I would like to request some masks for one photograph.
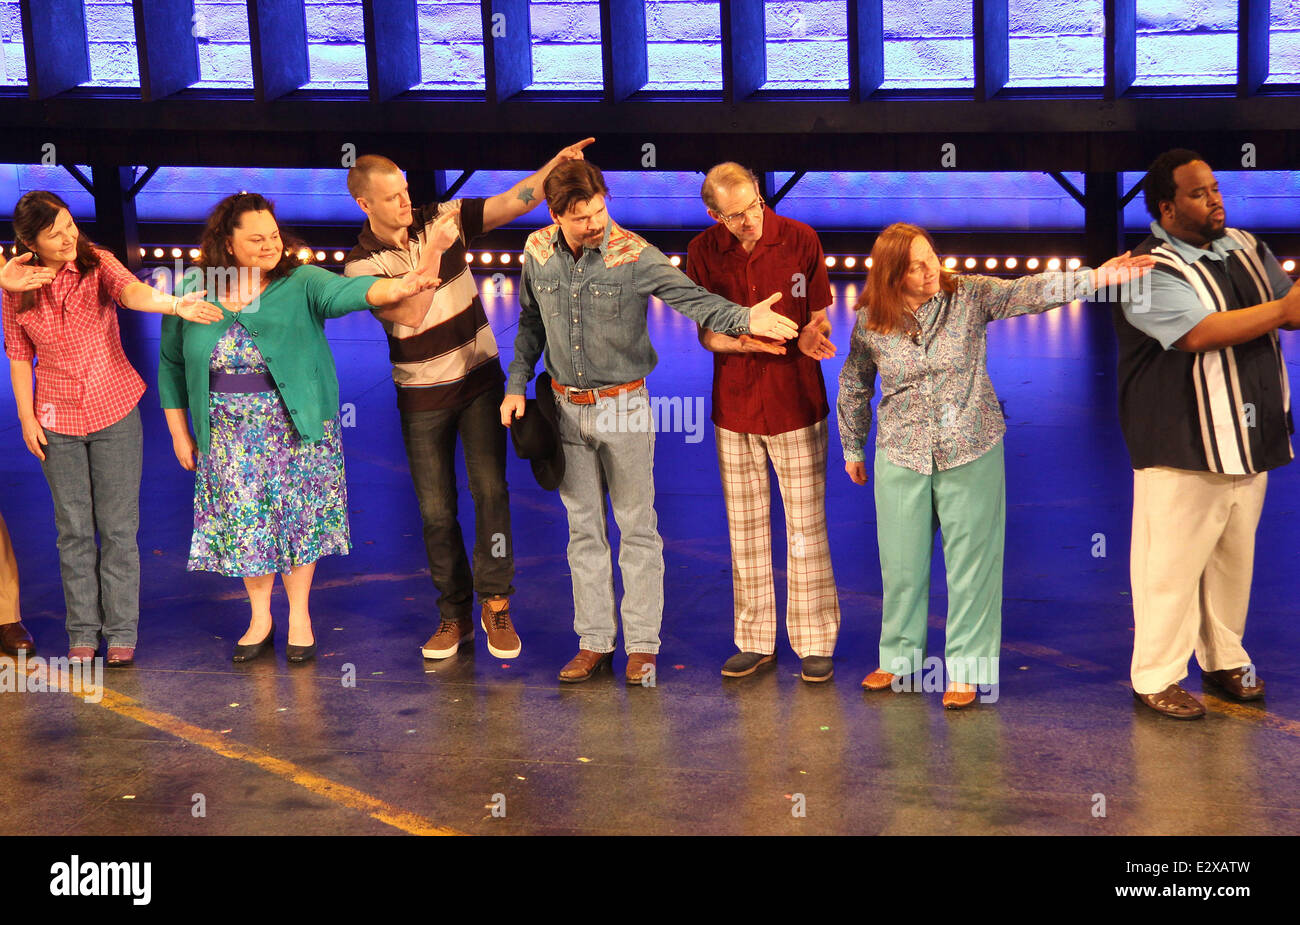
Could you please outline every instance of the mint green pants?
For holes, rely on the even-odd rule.
[[[881,669],[899,676],[909,675],[925,667],[932,548],[936,530],[941,530],[948,591],[945,664],[950,682],[978,685],[998,683],[1006,504],[1003,446],[1002,441],[976,460],[952,469],[924,475],[892,464],[878,448],[875,458],[875,496],[879,550],[883,585],[883,619],[879,652]]]

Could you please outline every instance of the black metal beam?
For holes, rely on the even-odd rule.
[[[768,202],[774,209],[782,200],[806,174],[806,171],[799,170],[794,172],[791,176],[772,196]]]
[[[63,164],[64,168],[85,190],[93,195],[95,191],[93,183],[91,179],[86,177],[76,165],[72,164]]]
[[[144,173],[134,180],[128,191],[128,197],[134,199],[138,194],[157,172],[160,167],[156,166],[149,166],[145,169]]]
[[[883,0],[847,0],[848,64],[849,69],[850,99],[855,102],[866,99],[882,85],[884,78],[884,45]]]
[[[258,103],[272,100],[299,89],[310,80],[310,73],[306,31],[305,6],[302,0],[248,0],[250,47],[255,95]]]
[[[32,99],[48,98],[77,86],[89,79],[90,73],[84,6],[81,0],[20,0],[24,50],[27,64],[28,92]]]
[[[1108,99],[1116,99],[1124,96],[1132,86],[1136,77],[1136,0],[1103,0],[1105,32],[1104,39],[1104,73],[1103,94]]]
[[[748,98],[766,82],[766,45],[764,0],[720,0],[720,22],[723,86],[724,96],[730,103]]]
[[[1086,206],[1085,194],[1077,189],[1073,183],[1059,171],[1047,171],[1048,175],[1060,186],[1081,206]]]
[[[1095,268],[1124,250],[1123,210],[1120,201],[1122,176],[1116,172],[1090,172],[1085,175],[1084,197],[1085,246],[1084,263]]]
[[[531,49],[531,31],[528,0],[481,0],[483,29],[485,77],[488,102],[497,103],[509,99],[527,88],[533,81]]]
[[[1005,87],[1009,77],[1009,39],[1008,0],[973,0],[973,13],[975,84],[975,99],[984,100],[992,99]]]
[[[133,168],[97,162],[92,168],[96,234],[97,242],[111,250],[131,271],[139,270],[141,263],[135,202],[130,190],[135,179]]]
[[[1269,67],[1270,0],[1238,0],[1238,94],[1243,97],[1255,94],[1267,79]]]
[[[647,38],[644,0],[599,0],[602,54],[602,68],[606,102],[617,102],[623,100],[644,87],[648,79]]]
[[[792,170],[862,170],[907,171],[936,169],[943,144],[957,145],[957,169],[965,171],[1143,171],[1155,155],[1171,147],[1192,147],[1220,168],[1240,163],[1242,142],[1254,144],[1258,169],[1291,169],[1300,159],[1300,114],[1300,96],[1262,94],[1239,100],[1232,90],[1220,97],[1129,96],[1123,99],[953,100],[875,99],[861,103],[752,100],[735,106],[721,102],[629,100],[619,104],[528,97],[501,105],[405,97],[381,104],[298,95],[290,102],[259,103],[200,97],[198,91],[152,103],[120,98],[80,98],[80,92],[41,102],[14,96],[1,102],[0,163],[36,163],[46,142],[56,144],[59,162],[212,166],[337,167],[342,144],[355,143],[359,151],[382,151],[409,170],[531,169],[597,126],[598,142],[588,153],[603,169],[642,171],[643,144],[655,143],[658,166],[684,170],[705,169],[742,151],[745,162]]]
[[[162,99],[189,87],[199,79],[198,47],[196,38],[194,0],[133,0],[134,17],[141,95],[144,100]]]
[[[363,14],[367,69],[370,97],[373,102],[381,102],[407,91],[420,82],[421,75],[417,9],[415,0],[363,0]]]

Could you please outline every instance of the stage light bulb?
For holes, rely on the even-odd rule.
[[[973,257],[968,257],[964,262],[964,267],[967,269],[973,269],[977,264],[977,260]]]
[[[1079,258],[1070,258],[1067,265],[1069,269],[1074,270],[1078,269],[1081,266],[1082,262]]]
[[[865,265],[869,269],[873,266],[873,258],[869,256],[866,259]]]
[[[944,259],[944,267],[949,270],[954,269],[957,265],[957,259],[954,257],[948,257]]]
[[[1026,268],[1032,271],[1037,269],[1039,265],[1039,261],[1037,257],[1032,257],[1027,259],[1026,264]]]
[[[673,254],[670,258],[670,263],[672,266],[677,267],[681,265],[681,259],[680,255]]]
[[[1014,257],[1008,257],[1005,261],[1005,265],[1007,269],[1015,269],[1018,263],[1017,259]]]
[[[199,248],[191,248],[188,253],[189,257],[192,259],[198,259],[201,253]]]
[[[1289,259],[1284,261],[1282,265],[1284,270],[1289,273],[1294,272],[1296,265],[1296,261]]]
[[[857,261],[855,257],[849,256],[844,258],[844,265],[846,269],[853,269],[856,265]]]
[[[825,259],[825,264],[827,268],[833,268],[836,266],[837,260],[834,256],[826,256]]]
[[[986,269],[992,270],[996,268],[998,263],[997,258],[990,257],[985,260],[985,265]]]
[[[333,258],[336,263],[341,263],[345,258],[344,252],[340,251],[334,251]]]
[[[1047,263],[1047,269],[1054,271],[1060,269],[1061,265],[1061,260],[1056,257],[1051,257]]]

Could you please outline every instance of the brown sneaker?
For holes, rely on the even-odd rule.
[[[656,668],[656,655],[647,653],[630,653],[625,673],[627,685],[631,685],[651,687],[656,686],[655,672]]]
[[[421,650],[423,657],[430,659],[443,659],[455,655],[460,645],[473,639],[474,631],[472,620],[467,616],[454,621],[443,620],[438,629],[426,642]]]
[[[494,657],[502,659],[513,659],[521,653],[521,642],[512,624],[508,599],[496,599],[505,601],[505,606],[498,610],[493,608],[490,601],[483,601],[480,622],[487,636],[487,647]]]

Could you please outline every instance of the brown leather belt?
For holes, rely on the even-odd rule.
[[[586,405],[595,404],[598,398],[612,397],[624,392],[634,390],[644,385],[645,380],[642,378],[634,381],[599,389],[586,389],[564,386],[552,380],[553,389],[561,396],[573,404]]]

